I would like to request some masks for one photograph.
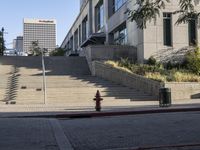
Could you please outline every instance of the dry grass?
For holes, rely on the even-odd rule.
[[[129,73],[134,73],[132,71],[124,67],[120,67],[118,62],[112,61],[108,60],[110,61],[105,61],[104,63],[109,65],[115,68],[125,71]]]
[[[177,71],[172,75],[172,81],[179,82],[200,82],[200,76],[194,75],[196,74],[189,73],[185,73]]]
[[[168,76],[162,75],[158,72],[153,73],[151,72],[147,72],[149,73],[145,73],[145,77],[153,80],[166,82],[167,81],[167,77]]]

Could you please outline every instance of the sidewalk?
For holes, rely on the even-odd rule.
[[[91,117],[110,116],[134,114],[156,113],[174,112],[187,111],[200,111],[200,99],[195,100],[181,101],[177,101],[173,102],[171,107],[159,107],[159,102],[157,101],[137,102],[133,102],[133,105],[124,105],[120,106],[112,104],[113,105],[105,105],[103,101],[102,104],[102,110],[101,112],[97,112],[96,113],[94,104],[93,106],[89,105],[86,105],[82,104],[78,106],[74,106],[73,103],[71,106],[63,104],[57,105],[47,105],[49,104],[43,105],[1,105],[0,108],[0,117],[4,118],[9,117],[50,117],[54,118],[67,117],[71,118],[75,117]]]

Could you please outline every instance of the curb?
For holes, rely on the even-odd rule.
[[[185,112],[196,112],[200,111],[200,107],[197,107],[193,108],[168,108],[150,109],[142,110],[124,111],[119,111],[99,112],[79,112],[58,114],[36,115],[27,115],[19,116],[5,117],[8,118],[51,118],[66,119],[64,118],[72,119],[89,118],[98,117],[102,117],[119,116],[132,115],[149,114],[164,113],[168,113]]]
[[[200,108],[173,108],[171,109],[167,108],[169,109],[164,108],[164,109],[147,110],[143,110],[127,111],[110,112],[97,112],[85,113],[69,114],[63,114],[55,115],[56,118],[69,118],[73,119],[80,118],[84,118],[101,117],[118,116],[133,115],[147,114],[164,113],[170,113],[181,112],[185,112],[200,111]]]

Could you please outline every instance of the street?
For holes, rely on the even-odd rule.
[[[186,113],[182,113],[149,114],[143,115],[136,115],[112,117],[72,119],[65,118],[60,119],[48,118],[0,118],[0,149],[5,150],[62,150],[66,149],[83,150],[132,150],[146,149],[151,150],[155,149],[164,150],[200,150],[200,112],[190,112]]]

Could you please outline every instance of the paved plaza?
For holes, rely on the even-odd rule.
[[[2,150],[143,150],[184,150],[200,150],[200,119],[199,121],[200,113],[198,112],[191,112],[189,113],[174,113],[156,114],[136,115],[112,117],[95,118],[75,119],[32,118],[0,118],[0,146]]]

